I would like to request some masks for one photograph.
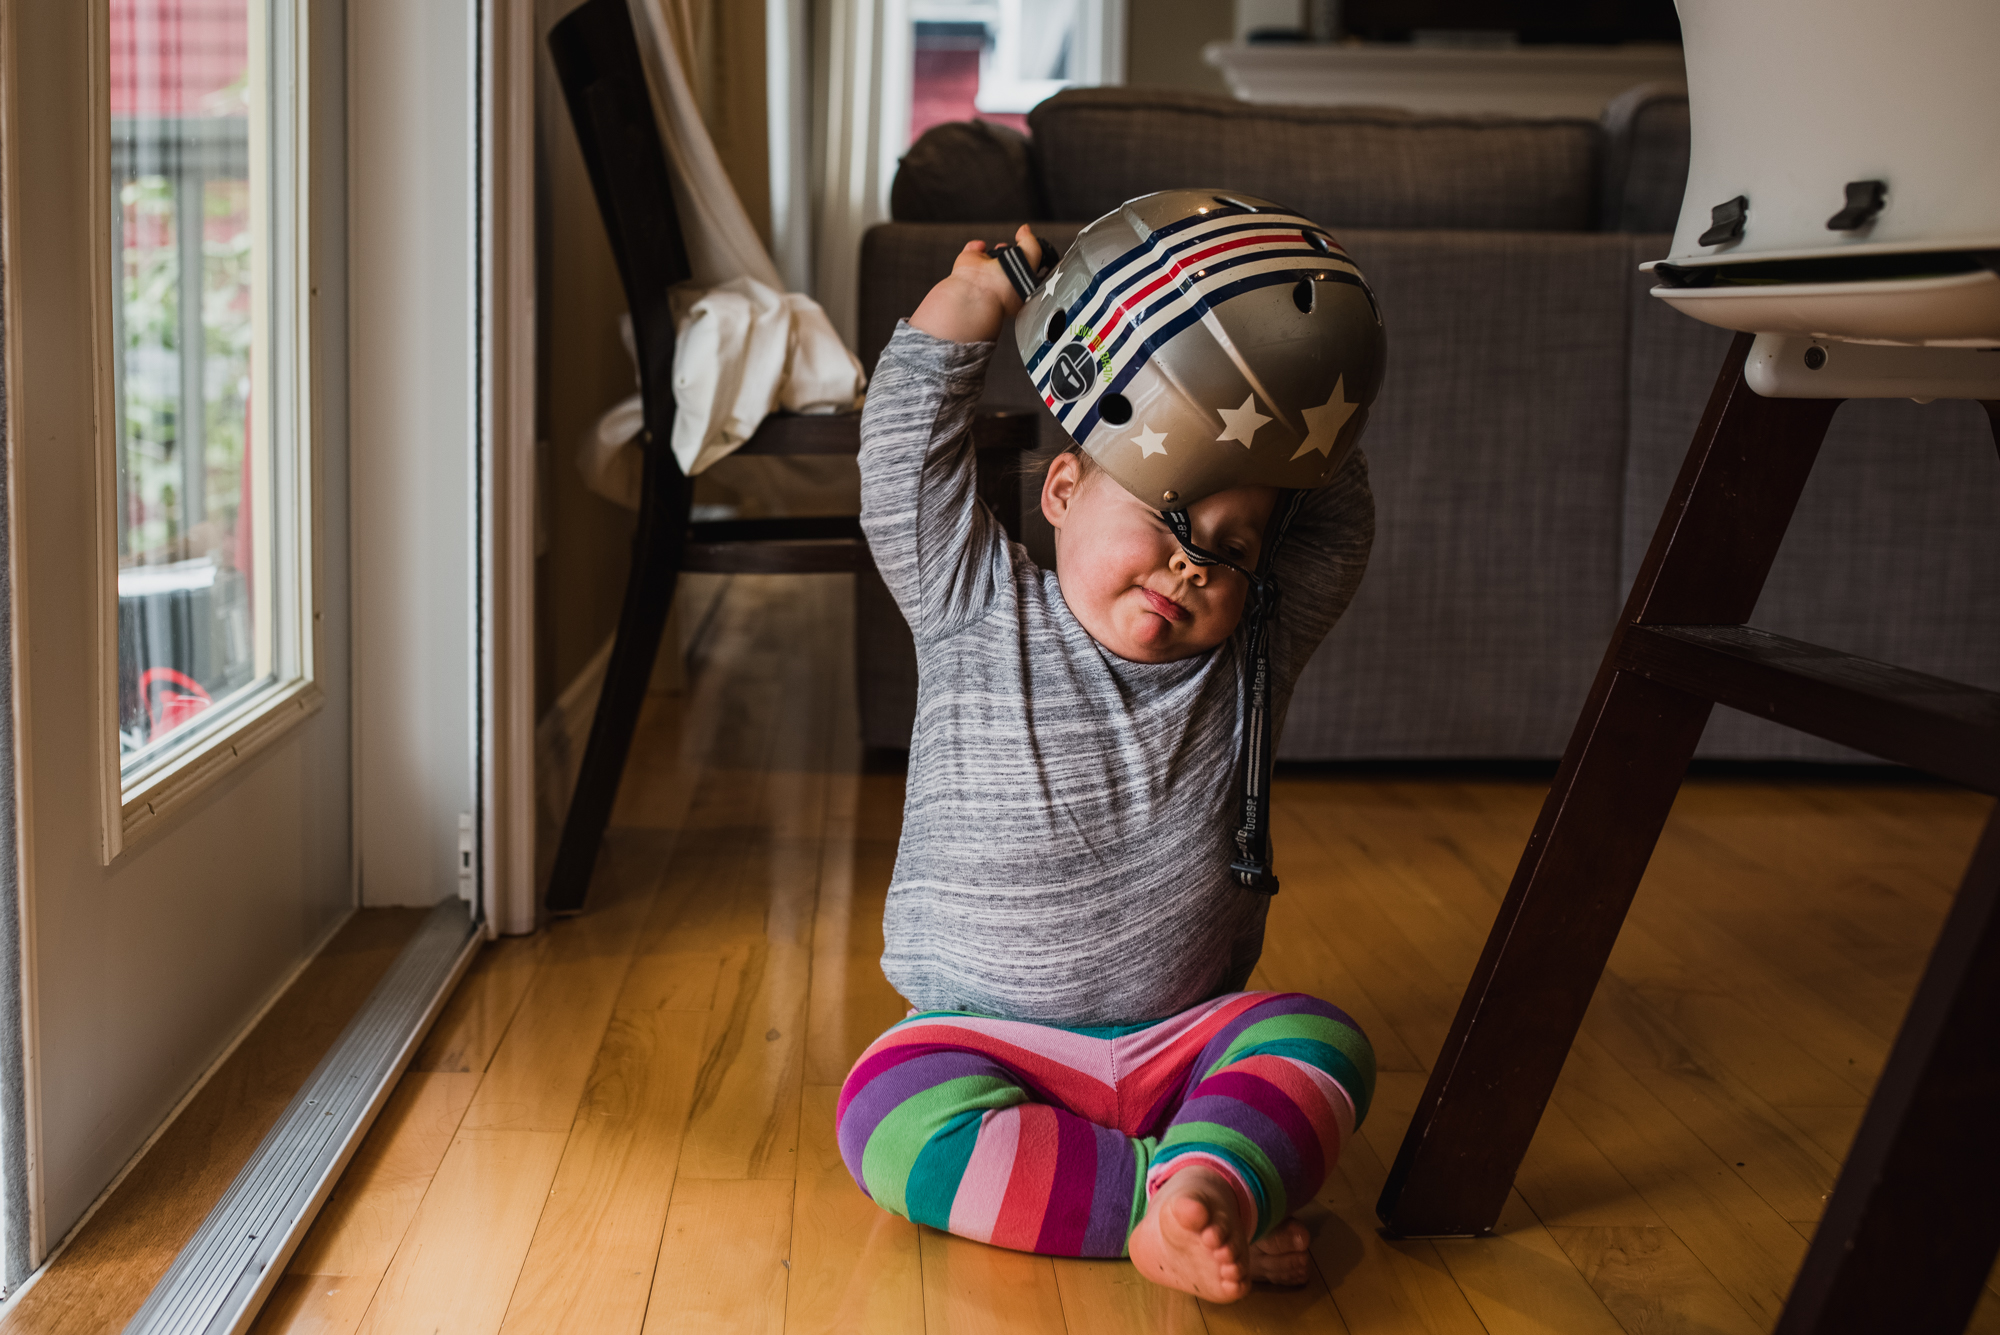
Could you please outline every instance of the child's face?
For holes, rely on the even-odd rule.
[[[1193,565],[1160,515],[1099,469],[1085,470],[1074,452],[1058,456],[1045,479],[1041,509],[1057,532],[1057,576],[1066,605],[1092,637],[1119,657],[1138,662],[1165,662],[1201,654],[1227,638],[1238,626],[1248,593],[1246,579],[1231,570]],[[1193,543],[1254,570],[1278,492],[1270,487],[1240,487],[1212,495],[1188,508]]]

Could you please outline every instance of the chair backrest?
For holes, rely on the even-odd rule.
[[[667,458],[674,411],[672,370],[676,337],[668,292],[692,274],[674,200],[669,162],[661,139],[626,0],[588,0],[554,25],[547,40],[626,294],[635,339],[645,422],[655,447],[648,455]]]

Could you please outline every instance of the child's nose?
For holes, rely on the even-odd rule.
[[[1209,572],[1207,567],[1194,563],[1183,549],[1176,546],[1169,560],[1169,569],[1178,576],[1197,586],[1204,586]]]

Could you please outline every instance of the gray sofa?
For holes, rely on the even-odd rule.
[[[1066,91],[1030,113],[1031,141],[981,124],[938,127],[911,149],[894,184],[894,217],[863,242],[859,342],[867,366],[967,238],[1001,239],[1022,219],[1059,244],[1123,199],[1158,188],[1206,184],[1277,198],[1335,230],[1375,287],[1391,333],[1389,372],[1365,438],[1378,508],[1378,538],[1362,592],[1300,681],[1280,749],[1281,759],[1548,758],[1560,755],[1731,338],[1651,299],[1638,263],[1666,255],[1688,161],[1685,99],[1676,91],[1640,87],[1611,104],[1602,121],[1429,117],[1373,108],[1275,108],[1187,94],[1111,89]],[[1755,625],[1942,675],[2000,689],[2000,471],[1992,436],[1977,404],[1850,403],[1840,410],[1755,617]],[[907,747],[916,689],[908,634],[878,579],[857,580],[857,654],[865,743]],[[1708,758],[1848,760],[1854,753],[1719,709],[1699,752]],[[985,394],[994,406],[1032,407],[1036,400],[1004,335]],[[1030,494],[1025,539],[1039,561],[1051,555]]]

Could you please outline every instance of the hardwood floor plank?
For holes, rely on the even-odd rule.
[[[484,946],[412,1060],[410,1071],[484,1073],[525,996],[548,936],[540,932],[534,936],[501,938]]]
[[[660,950],[638,955],[633,960],[616,1003],[618,1011],[653,1010],[707,1012],[713,1008],[723,964],[720,952]]]
[[[252,1335],[286,1331],[290,1335],[345,1335],[357,1329],[380,1281],[380,1274],[364,1279],[354,1277],[288,1273],[281,1276],[251,1328]]]
[[[570,1330],[635,1335],[643,1327],[701,1047],[701,1032],[686,1014],[661,1010],[616,1013],[611,1020],[501,1327],[505,1335],[559,1335]]]
[[[1349,1142],[1311,1210],[1301,1216],[1313,1233],[1313,1259],[1350,1331],[1357,1335],[1482,1335],[1486,1331],[1431,1241],[1393,1241],[1383,1238],[1373,1211],[1386,1175],[1386,1168],[1367,1136],[1356,1136]]]
[[[759,940],[732,949],[724,958],[716,1003],[706,1018],[701,1067],[697,1073],[682,1158],[683,1171],[701,1178],[794,1178],[797,1168],[809,949],[806,945]]]
[[[1292,839],[1313,845],[1287,863],[1284,894],[1296,891],[1305,913],[1324,941],[1339,943],[1333,948],[1365,992],[1378,1005],[1386,1027],[1422,1063],[1442,1049],[1465,977],[1448,976],[1385,915],[1378,900],[1386,893],[1380,879],[1333,856],[1308,824],[1288,811],[1273,808],[1273,825]]]
[[[1490,1238],[1440,1241],[1436,1249],[1488,1331],[1495,1335],[1623,1335],[1623,1328],[1602,1299],[1515,1192]]]
[[[1547,1105],[1515,1182],[1518,1190],[1545,1226],[1665,1228],[1658,1215],[1556,1103]]]
[[[287,1267],[290,1274],[349,1277],[372,1288],[385,1273],[457,1131],[480,1078],[468,1073],[408,1072],[404,1076]]]
[[[581,916],[555,922],[545,929],[549,937],[517,1016],[498,1047],[463,1125],[468,1129],[569,1132],[631,958],[635,930],[649,904],[646,895],[630,894],[607,903],[595,903]]]
[[[704,1180],[681,1176],[675,1183],[642,1335],[781,1335],[785,1325],[794,1206],[794,1183],[776,1180]]]
[[[1675,999],[1697,994],[1704,988],[1719,988],[1732,1001],[1734,1011],[1749,1018],[1748,1032],[1773,1034],[1834,1077],[1833,1098],[1865,1100],[1877,1077],[1888,1046],[1881,1036],[1827,1005],[1807,987],[1747,949],[1700,914],[1653,903],[1671,898],[1678,888],[1670,885],[1647,897],[1645,911],[1635,910],[1611,956],[1610,970],[1647,998],[1668,997],[1663,1009],[1671,1012]]]
[[[1775,1320],[1805,1251],[1805,1239],[1738,1175],[1587,1034],[1572,1051],[1553,1099],[1754,1320],[1767,1326]]]
[[[1429,1243],[1481,1324],[1494,1335],[1526,1335],[1530,1332],[1560,1332],[1564,1335],[1614,1335],[1618,1324],[1516,1191],[1512,1193],[1493,1237],[1473,1240],[1440,1240]],[[1378,1165],[1398,1147],[1424,1087],[1425,1076],[1393,1072],[1378,1077],[1375,1099],[1361,1135]]]
[[[1775,1110],[1805,1138],[1809,1140],[1837,1163],[1844,1162],[1865,1111],[1865,1104],[1851,1104],[1840,1106],[1781,1106]]]
[[[681,691],[652,690],[643,706],[611,816],[613,828],[678,829],[703,780],[707,762],[713,757],[730,695],[757,684],[730,672],[696,672]],[[745,604],[761,603],[760,590],[732,580],[715,611],[708,652],[712,660],[735,664],[750,656],[760,631],[768,634],[767,621]]]
[[[1061,1335],[1067,1328],[1053,1260],[957,1238],[930,1227],[919,1228],[926,1333],[930,1335]]]
[[[1603,980],[1584,1028],[1719,1158],[1733,1168],[1784,1219],[1815,1219],[1838,1171],[1838,1161],[1798,1134],[1789,1122],[1735,1078],[1729,1069],[1690,1046],[1680,1034],[1636,998],[1614,975]]]
[[[882,975],[880,961],[883,945],[882,914],[894,862],[904,794],[901,775],[861,775],[835,789],[813,933],[805,1076],[810,1083],[839,1085],[869,1042],[904,1017],[908,1006]]]
[[[1662,1227],[1551,1227],[1548,1232],[1630,1335],[1762,1335],[1763,1327],[1751,1319],[1670,1229]]]
[[[493,1335],[498,1331],[562,1154],[567,1133],[511,1129],[462,1130],[446,1155],[359,1328],[366,1335]]]
[[[918,1227],[877,1207],[857,1188],[840,1157],[833,1127],[838,1087],[814,1085],[804,1087],[800,1123],[800,1148],[785,1329],[797,1335],[921,1335],[926,1325]]]
[[[1141,1277],[1127,1260],[1058,1259],[1053,1265],[1068,1331],[1091,1335],[1207,1335],[1200,1305],[1191,1296],[1163,1288]]]
[[[1345,1335],[1349,1331],[1321,1275],[1315,1267],[1305,1285],[1291,1289],[1258,1284],[1249,1296],[1235,1303],[1219,1306],[1202,1301],[1199,1305],[1208,1335]]]

